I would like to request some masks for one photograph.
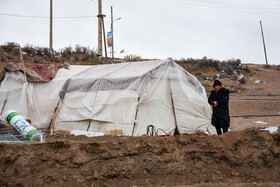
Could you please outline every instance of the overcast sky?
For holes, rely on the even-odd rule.
[[[244,63],[251,63],[264,64],[265,60],[260,27],[260,20],[262,20],[269,64],[280,64],[280,0],[274,0],[103,0],[103,12],[106,16],[105,21],[105,29],[107,33],[110,29],[110,7],[113,6],[115,19],[121,16],[121,20],[114,21],[115,56],[122,57],[121,50],[125,48],[125,55],[135,54],[145,58],[157,58],[164,59],[170,57],[175,59],[188,58],[199,58],[206,57],[220,60],[235,59],[239,58]],[[0,0],[0,45],[9,42],[15,42],[21,45],[31,44],[35,46],[49,47],[49,0]],[[97,49],[97,16],[98,0],[53,0],[54,16],[54,49],[58,50],[67,46],[79,45]]]

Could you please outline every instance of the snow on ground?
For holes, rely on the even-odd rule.
[[[276,132],[277,132],[279,127],[275,126],[272,126],[268,127],[264,129],[261,130],[265,130],[268,131],[272,134]]]

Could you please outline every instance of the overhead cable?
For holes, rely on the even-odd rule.
[[[243,13],[256,14],[261,14],[271,16],[275,16],[279,17],[280,15],[280,8],[276,8],[275,6],[276,5],[280,6],[280,4],[272,4],[274,5],[273,7],[269,7],[265,6],[262,4],[252,4],[232,3],[228,3],[219,1],[219,2],[208,1],[200,0],[193,1],[193,0],[176,1],[172,0],[142,0],[141,2],[157,5],[163,5],[171,7],[188,8],[194,8],[202,10],[211,11],[217,11],[215,10],[222,11],[227,11]]]
[[[41,16],[25,15],[9,14],[4,13],[0,13],[0,15],[5,16],[18,17],[27,18],[31,18],[48,19],[51,17],[45,16]],[[54,17],[52,18],[61,19],[70,19],[68,18],[73,19],[71,18],[75,19],[88,18],[95,18],[98,16],[67,16],[63,17]]]

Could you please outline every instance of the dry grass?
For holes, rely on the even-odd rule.
[[[27,43],[27,45],[21,48],[23,57],[23,60],[29,63],[62,63],[67,62],[71,64],[76,64],[76,63],[81,61],[80,65],[81,64],[99,64],[100,60],[97,55],[96,52],[88,47],[82,47],[78,45],[76,45],[74,49],[70,46],[64,48],[59,51],[57,51],[51,50],[45,47],[41,47],[29,45]],[[10,42],[0,46],[0,62],[7,62],[12,61],[17,62],[19,59],[19,51],[18,44],[11,42]]]

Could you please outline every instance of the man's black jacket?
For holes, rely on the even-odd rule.
[[[229,99],[229,90],[225,88],[221,88],[218,92],[214,91],[215,90],[211,91],[210,95],[208,99],[208,103],[211,105],[213,105],[214,101],[217,101],[217,106],[212,108],[214,109],[213,110],[212,121],[218,118],[224,120],[228,123],[228,127],[230,122],[230,121],[228,105]]]

